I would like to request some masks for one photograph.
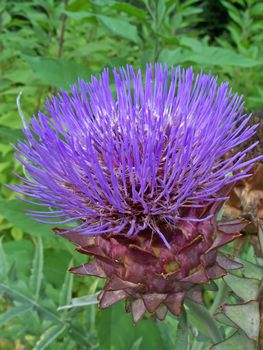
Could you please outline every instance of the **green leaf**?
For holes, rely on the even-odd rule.
[[[160,322],[157,322],[158,328],[164,341],[167,348],[168,349],[174,349],[175,347],[176,335],[178,324],[178,318],[177,318],[173,315],[169,313],[166,316],[165,320]]]
[[[72,299],[70,304],[65,305],[58,307],[57,311],[58,310],[59,311],[72,308],[82,307],[98,304],[98,294],[100,293],[97,293],[90,295]]]
[[[224,314],[220,312],[221,313],[216,313],[213,317],[219,322],[227,326],[237,329],[239,327],[234,323],[229,319],[229,318],[224,315],[226,314]]]
[[[25,232],[29,233],[35,236],[50,235],[51,231],[50,227],[46,225],[38,223],[28,216],[26,215],[25,210],[28,209],[36,209],[35,206],[31,206],[25,203],[18,200],[7,200],[0,198],[0,209],[1,215],[5,217],[6,219],[14,225],[20,228]]]
[[[8,259],[9,266],[11,266],[15,267],[17,273],[21,274],[22,275],[28,274],[29,269],[32,267],[32,261],[34,253],[34,247],[32,241],[28,240],[13,241],[15,240],[13,240],[9,241],[4,244],[4,248]]]
[[[262,221],[259,221],[258,224],[258,232],[260,245],[262,253],[263,255],[263,225]]]
[[[223,67],[225,66],[242,67],[247,68],[257,66],[262,64],[262,62],[254,60],[243,55],[237,53],[233,50],[225,49],[218,47],[214,47],[203,47],[202,51],[190,55],[189,60],[195,63],[204,65],[213,66],[215,65]]]
[[[75,62],[61,59],[53,59],[41,57],[37,57],[22,55],[22,57],[30,66],[35,75],[35,77],[39,79],[41,83],[51,86],[56,86],[62,88],[68,89],[70,84],[75,83],[78,78],[85,78],[89,76],[89,73],[85,67]]]
[[[257,346],[255,342],[250,339],[241,331],[237,331],[231,336],[222,342],[212,346],[211,350],[256,350]]]
[[[55,239],[57,239],[58,247],[56,252],[54,252],[54,249],[45,247],[45,257],[44,272],[45,278],[57,288],[60,289],[65,279],[65,273],[69,265],[69,263],[72,257],[73,251],[72,246],[69,242],[70,248],[69,246],[69,251],[65,250],[65,249],[68,244],[63,237],[59,237]],[[59,260],[57,255],[57,254],[59,254]],[[80,262],[83,263],[83,261]],[[45,241],[46,243],[46,238]],[[82,254],[81,257],[82,259]]]
[[[11,127],[5,127],[1,126],[0,129],[0,139],[2,139],[5,143],[9,144],[10,143],[16,143],[19,138],[20,140],[24,138],[24,133],[23,135],[22,131],[10,128]],[[22,128],[22,124],[21,122],[21,126]]]
[[[252,300],[256,300],[259,292],[260,282],[259,280],[255,279],[241,278],[234,275],[228,275],[223,278],[226,283],[232,289],[235,294],[241,298],[246,302]]]
[[[243,21],[241,14],[243,13],[238,8],[231,4],[230,3],[229,1],[222,1],[222,4],[227,8],[229,16],[230,16],[232,20],[242,27],[243,25],[242,19]]]
[[[11,229],[11,233],[10,231],[12,238],[13,236],[14,240],[22,240],[23,236],[23,232],[20,228],[14,227],[12,227]]]
[[[129,15],[136,17],[141,20],[145,20],[146,19],[146,15],[145,11],[139,8],[128,3],[120,2],[115,2],[110,6],[114,9],[118,10],[118,11],[127,13]]]
[[[189,343],[189,337],[187,319],[186,314],[185,310],[184,310],[179,319],[179,323],[177,329],[176,338],[175,349],[186,350],[188,349]]]
[[[19,291],[14,289],[7,285],[2,283],[0,283],[0,293],[5,293],[12,299],[22,303],[28,306],[30,306],[37,310],[44,316],[49,319],[58,324],[62,324],[61,320],[57,317],[57,315],[47,309],[43,307],[38,303],[34,300],[25,295]]]
[[[0,279],[4,281],[7,275],[8,269],[8,264],[6,254],[3,248],[3,235],[0,239]]]
[[[29,284],[29,286],[36,300],[38,299],[40,291],[43,278],[43,246],[42,239],[39,237],[36,242],[35,255],[33,261],[30,279]]]
[[[163,49],[160,54],[159,57],[159,61],[167,64],[168,66],[181,64],[185,62],[189,61],[189,55],[192,53],[187,49],[177,48],[175,49]]]
[[[238,67],[242,67],[246,68],[258,66],[262,64],[262,62],[249,58],[241,54],[236,53],[234,50],[226,49],[218,47],[206,46],[201,46],[197,51],[188,49],[164,49],[160,54],[160,61],[168,64],[169,65],[173,65],[186,62],[190,62],[195,63],[200,65],[215,66],[225,67],[226,66]]]
[[[97,41],[99,42],[94,42],[88,43],[79,47],[78,47],[70,53],[70,56],[73,57],[86,57],[89,55],[91,55],[98,52],[108,52],[112,49],[112,45],[111,43],[106,41],[101,41],[103,42]]]
[[[20,306],[15,306],[10,309],[4,313],[0,315],[0,327],[5,323],[9,321],[18,316],[19,316],[30,309],[31,309],[31,306],[27,305],[18,305]]]
[[[139,338],[135,341],[130,349],[131,350],[139,350],[141,349],[141,345],[143,338],[141,337]]]
[[[207,337],[214,343],[222,341],[223,339],[222,335],[219,329],[219,325],[217,323],[213,318],[211,314],[207,311],[205,307],[194,302],[189,300],[188,299],[185,303],[189,310],[187,310],[187,314],[190,321],[198,330],[199,331]]]
[[[72,296],[73,278],[73,274],[67,271],[66,272],[64,282],[61,289],[59,298],[60,302],[60,306],[61,305],[69,304],[71,300]],[[69,269],[72,265],[73,260],[71,260],[69,265]]]
[[[90,20],[94,19],[94,14],[90,12],[86,11],[76,11],[78,12],[70,11],[64,11],[64,12],[68,17],[73,19],[77,21],[86,20]]]
[[[231,305],[223,305],[223,311],[227,317],[246,333],[247,336],[253,340],[257,340],[259,333],[260,318],[259,309],[259,303],[255,301],[252,301],[245,304]]]
[[[162,338],[156,322],[151,318],[142,320],[136,325],[132,324],[131,316],[125,313],[124,303],[120,302],[104,310],[99,311],[96,316],[96,326],[99,342],[99,350],[114,350],[127,349],[131,348],[135,341],[142,337],[141,349],[161,350],[169,350]]]
[[[22,127],[22,123],[20,119],[19,115],[17,111],[14,112],[13,107],[10,111],[2,113],[2,115],[0,119],[0,122],[1,128],[10,129],[16,131],[20,131],[21,127]],[[17,90],[16,96],[19,92],[21,92],[21,87],[18,92]],[[15,144],[17,140],[14,140],[14,142]],[[15,133],[14,136],[15,138]]]
[[[54,325],[44,332],[38,341],[33,349],[34,350],[43,350],[49,345],[66,329],[65,325]]]
[[[115,18],[102,15],[98,15],[97,18],[101,23],[105,26],[114,34],[123,38],[131,41],[137,43],[139,42],[139,39],[136,26],[132,25],[128,22],[122,19],[117,19]]]
[[[260,266],[246,260],[236,257],[235,260],[243,265],[243,266],[240,270],[240,271],[244,276],[248,278],[252,278],[260,280],[263,278],[263,267]]]

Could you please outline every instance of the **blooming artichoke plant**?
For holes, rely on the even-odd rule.
[[[153,67],[147,65],[144,79],[140,70],[136,71],[130,66],[114,70],[112,76],[107,69],[97,78],[92,77],[90,83],[80,79],[70,92],[63,91],[46,102],[46,115],[40,112],[25,124],[24,133],[27,140],[19,142],[16,148],[18,160],[23,164],[26,176],[22,179],[24,184],[18,185],[14,190],[32,198],[25,201],[44,207],[44,211],[30,211],[30,215],[42,222],[48,222],[54,225],[74,222],[66,228],[54,228],[55,232],[76,244],[79,252],[92,257],[86,264],[72,268],[71,272],[81,275],[93,275],[106,279],[106,283],[99,297],[99,305],[103,309],[125,298],[127,311],[131,311],[135,323],[148,311],[162,321],[168,311],[179,316],[185,298],[200,299],[200,286],[226,274],[228,270],[238,268],[238,264],[219,252],[219,248],[238,237],[245,223],[241,221],[217,222],[216,216],[225,201],[233,183],[249,175],[249,170],[257,159],[247,160],[245,155],[255,144],[226,159],[225,155],[254,134],[256,126],[248,126],[249,116],[242,113],[243,105],[242,98],[232,92],[227,83],[218,84],[217,78],[201,73],[195,74],[192,69],[170,68],[157,64]]]

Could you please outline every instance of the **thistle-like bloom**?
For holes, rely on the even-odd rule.
[[[243,105],[242,98],[233,94],[227,83],[219,85],[216,78],[202,73],[195,75],[191,69],[167,68],[161,65],[146,67],[145,79],[130,66],[113,71],[113,80],[106,69],[99,78],[92,77],[90,83],[81,80],[71,87],[71,94],[63,91],[46,102],[46,114],[40,113],[27,124],[24,130],[26,141],[18,142],[17,157],[24,166],[26,174],[23,185],[19,185],[16,190],[32,199],[38,205],[42,205],[46,210],[29,212],[38,220],[55,224],[75,222],[75,227],[56,231],[80,246],[79,250],[83,253],[94,256],[93,262],[72,270],[80,274],[94,274],[109,280],[100,299],[101,307],[105,307],[125,297],[136,322],[147,309],[162,320],[168,310],[179,315],[182,302],[196,284],[204,283],[224,274],[229,262],[217,253],[217,248],[238,236],[238,230],[243,226],[236,222],[218,225],[214,218],[227,196],[228,190],[234,182],[247,176],[250,168],[255,160],[245,160],[246,154],[254,145],[228,158],[224,157],[237,146],[251,137],[255,131],[256,126],[246,126],[250,117],[242,113]]]

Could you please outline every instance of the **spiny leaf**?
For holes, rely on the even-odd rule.
[[[38,299],[42,282],[43,278],[43,246],[42,239],[39,237],[36,242],[36,246],[35,255],[33,261],[29,285],[32,292],[36,300],[37,299]]]
[[[260,318],[259,309],[259,303],[255,301],[252,301],[245,304],[231,305],[224,305],[223,310],[226,316],[245,332],[247,336],[253,340],[257,340],[259,333]]]
[[[55,340],[66,328],[66,326],[64,325],[54,325],[44,332],[36,344],[33,350],[43,350]]]

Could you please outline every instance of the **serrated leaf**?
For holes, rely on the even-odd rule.
[[[214,343],[222,341],[223,339],[222,335],[219,329],[219,325],[213,318],[211,314],[207,311],[205,307],[187,299],[185,303],[189,309],[187,313],[188,317],[191,322],[198,330],[199,331],[207,337]]]
[[[42,336],[40,338],[33,349],[34,350],[43,350],[55,340],[66,328],[66,326],[64,325],[54,325],[44,332]]]
[[[5,323],[9,321],[18,316],[19,316],[30,309],[31,309],[31,306],[27,305],[19,305],[13,307],[4,313],[0,315],[0,327]]]
[[[256,350],[257,346],[255,342],[250,339],[241,331],[238,331],[222,342],[214,345],[215,346],[212,346],[211,350]]]
[[[89,306],[91,305],[98,304],[98,294],[100,293],[96,293],[91,295],[90,295],[72,299],[70,304],[65,305],[58,307],[57,311],[58,310],[59,311],[72,308]]]
[[[73,278],[74,275],[73,274],[66,271],[65,278],[61,289],[59,298],[60,304],[61,305],[66,305],[70,303],[72,296]],[[69,269],[72,265],[72,261],[71,259],[69,266]]]
[[[35,255],[33,261],[31,273],[29,284],[31,290],[36,300],[37,299],[38,299],[42,282],[43,278],[43,243],[41,238],[39,237],[36,242],[35,248]]]
[[[250,278],[251,279],[245,278],[241,278],[234,275],[228,275],[223,278],[227,285],[232,289],[235,294],[246,302],[252,300],[256,300],[259,292],[260,282],[259,280]]]
[[[255,301],[252,301],[245,304],[231,305],[223,305],[223,311],[227,317],[246,333],[247,336],[253,340],[257,340],[259,333],[260,318],[259,309],[259,303]]]

